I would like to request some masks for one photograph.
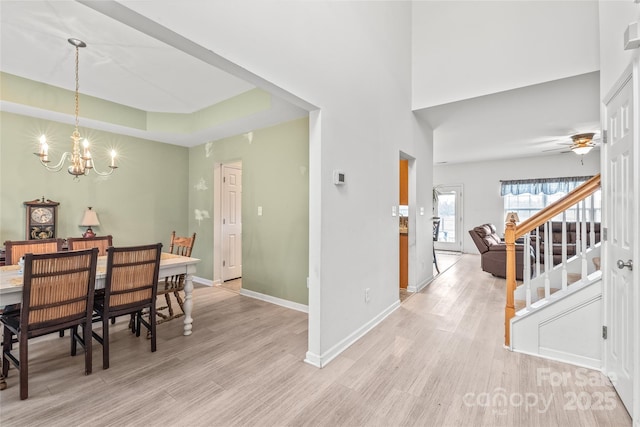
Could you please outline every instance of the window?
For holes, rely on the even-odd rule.
[[[591,177],[571,177],[569,178],[557,178],[534,180],[522,180],[502,181],[502,192],[504,203],[504,218],[508,212],[516,212],[521,222],[552,203],[562,198],[571,190]],[[594,222],[601,222],[601,191],[599,190],[590,197],[585,200],[586,215],[587,221],[591,220],[592,203]],[[567,212],[566,221],[577,221],[577,207],[573,206]],[[562,213],[552,219],[556,221],[562,221]]]

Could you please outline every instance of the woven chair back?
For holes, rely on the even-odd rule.
[[[129,309],[133,307],[149,305],[156,297],[162,243],[152,245],[129,247],[108,247],[107,252],[107,273],[105,291],[105,303],[110,313]]]
[[[87,321],[91,324],[98,249],[89,249],[84,251],[41,254],[26,253],[25,257],[23,298],[21,316],[21,328],[25,331],[25,324],[30,336],[35,336],[44,334]]]
[[[111,234],[106,236],[100,236],[89,238],[76,238],[70,237],[67,239],[68,245],[69,250],[78,250],[90,248],[94,248],[95,247],[99,249],[99,256],[103,256],[107,255],[107,248],[112,246],[112,238]]]
[[[53,253],[62,251],[63,244],[63,240],[55,238],[53,239],[32,240],[18,241],[7,241],[4,243],[5,247],[5,261],[6,265],[17,265],[21,257],[28,253],[38,254],[45,253]]]

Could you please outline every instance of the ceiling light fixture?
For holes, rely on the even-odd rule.
[[[71,137],[73,145],[72,152],[64,152],[59,162],[54,166],[47,165],[50,162],[48,152],[49,147],[45,135],[40,136],[40,153],[33,153],[39,157],[41,163],[48,171],[57,172],[63,169],[65,161],[68,158],[71,164],[66,170],[77,179],[83,175],[87,175],[92,169],[97,174],[101,176],[111,175],[117,167],[115,163],[116,152],[112,149],[111,154],[111,162],[109,166],[109,172],[100,172],[95,169],[92,156],[89,147],[89,141],[84,139],[81,146],[81,138],[78,127],[79,127],[79,48],[86,47],[86,43],[81,40],[69,37],[68,42],[75,47],[75,129]]]
[[[570,148],[573,152],[579,155],[584,155],[588,153],[595,147],[595,143],[591,141],[593,140],[594,133],[584,133],[571,136],[573,143]]]

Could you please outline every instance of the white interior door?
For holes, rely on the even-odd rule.
[[[606,371],[628,411],[632,414],[633,388],[633,346],[638,332],[634,332],[633,317],[634,291],[632,269],[618,264],[632,262],[634,245],[634,212],[634,174],[633,147],[634,119],[632,89],[632,82],[630,78],[606,106],[607,143],[602,146],[605,152],[606,181],[604,191],[609,212],[607,216],[607,239],[605,243],[605,291],[604,295],[605,311],[605,324],[607,328],[607,339],[605,343]],[[633,268],[640,268],[636,263]]]
[[[241,209],[242,181],[242,170],[240,165],[222,165],[223,180],[222,187],[222,259],[222,280],[225,281],[235,279],[242,276],[242,232]]]
[[[439,193],[436,212],[436,216],[440,217],[440,223],[438,235],[436,242],[434,242],[435,248],[439,250],[462,251],[462,209],[462,185],[456,185],[438,186],[436,187]]]

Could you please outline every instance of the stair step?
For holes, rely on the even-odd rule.
[[[581,274],[577,273],[568,273],[567,276],[567,280],[568,284],[571,284],[576,282],[582,278]]]
[[[543,287],[538,287],[537,290],[537,294],[539,299],[545,298],[545,288]],[[550,288],[550,294],[552,294],[556,292],[561,289],[555,288]]]

